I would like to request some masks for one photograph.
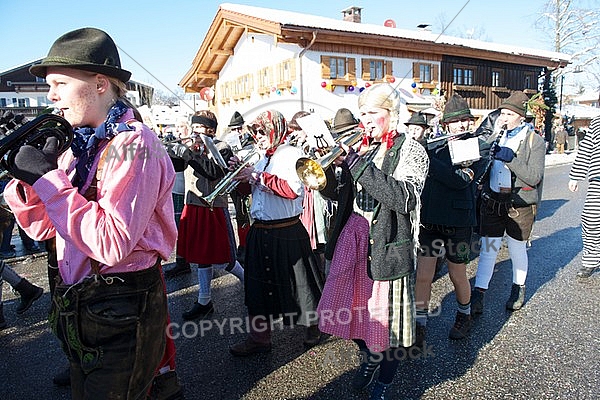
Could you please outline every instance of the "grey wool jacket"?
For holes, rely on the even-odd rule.
[[[529,126],[528,131],[524,140],[520,143],[515,156],[512,161],[505,163],[511,172],[512,191],[511,202],[516,207],[524,207],[530,205],[537,204],[541,201],[545,162],[545,157],[546,149],[544,139],[539,135]],[[496,134],[489,138],[490,143],[495,140]],[[489,179],[486,179],[486,185],[489,189]]]
[[[413,233],[410,213],[418,208],[420,201],[420,194],[416,186],[406,182],[397,180],[391,177],[399,161],[399,150],[405,139],[404,133],[394,140],[394,146],[387,150],[381,169],[377,168],[371,161],[360,158],[350,170],[353,179],[357,182],[379,203],[374,212],[370,230],[368,269],[369,277],[374,280],[396,280],[414,272],[415,259]]]

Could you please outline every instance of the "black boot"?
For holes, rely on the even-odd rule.
[[[380,361],[375,361],[368,350],[365,355],[367,359],[363,359],[360,365],[358,370],[355,374],[352,381],[352,388],[357,391],[363,390],[371,384],[380,368]]]
[[[525,292],[525,285],[518,285],[513,283],[511,290],[511,294],[506,304],[506,309],[513,311],[519,310],[522,306],[524,302]]]
[[[176,258],[176,265],[172,268],[168,270],[164,271],[164,274],[165,278],[170,279],[168,278],[173,278],[180,275],[190,273],[191,271],[191,265],[183,258],[178,258],[180,257]]]
[[[7,324],[4,317],[3,310],[3,305],[4,304],[0,303],[0,330],[6,328]],[[0,289],[1,291],[1,287],[0,285]]]
[[[34,285],[30,283],[27,279],[23,278],[14,288],[19,293],[21,298],[20,303],[16,310],[16,314],[22,314],[30,308],[34,301],[38,299],[42,296],[43,292],[43,288]]]

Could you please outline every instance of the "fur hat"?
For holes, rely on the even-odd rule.
[[[429,127],[429,125],[421,112],[415,112],[417,113],[413,113],[408,121],[404,123],[406,126],[411,125],[418,125],[426,127]]]
[[[523,117],[525,117],[527,112],[527,103],[529,100],[528,96],[524,92],[518,91],[512,94],[505,100],[503,102],[499,107],[499,109],[508,109],[518,114]]]
[[[331,131],[334,134],[340,134],[350,130],[358,126],[359,122],[354,116],[350,110],[346,108],[339,108],[334,116],[333,125]]]
[[[442,123],[449,123],[457,121],[466,118],[470,119],[474,119],[474,117],[471,113],[469,106],[467,102],[464,98],[457,94],[453,94],[447,102],[444,108],[442,120]]]
[[[36,76],[45,78],[47,73],[47,67],[64,67],[78,69],[98,73],[118,79],[123,82],[127,82],[131,76],[131,72],[122,69],[117,46],[109,35],[103,31],[95,28],[82,28],[67,33],[58,38],[51,47],[47,57],[42,60],[41,64],[30,66],[29,72]]]
[[[229,127],[236,127],[243,126],[244,122],[245,122],[241,114],[237,111],[235,111],[232,117],[228,126]]]

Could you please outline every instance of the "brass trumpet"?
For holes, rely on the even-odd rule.
[[[0,166],[4,171],[2,175],[6,174],[14,164],[14,160],[19,148],[25,145],[30,145],[40,149],[44,147],[47,138],[51,137],[55,137],[59,140],[58,154],[61,154],[69,148],[73,139],[73,130],[69,122],[59,115],[55,113],[45,113],[9,132],[6,137],[0,139]]]
[[[313,190],[321,190],[326,186],[327,180],[325,174],[325,170],[332,164],[334,160],[342,154],[345,151],[339,146],[333,146],[327,154],[315,160],[308,157],[302,157],[297,160],[296,165],[296,172],[304,185]],[[352,146],[361,140],[364,132],[361,130],[355,130],[340,139],[338,143],[348,146]]]
[[[240,181],[235,181],[234,179],[244,168],[250,164],[253,158],[260,155],[257,151],[253,149],[242,160],[235,170],[228,172],[215,187],[209,195],[199,198],[203,203],[212,208],[214,202],[219,196],[229,194],[236,188]]]

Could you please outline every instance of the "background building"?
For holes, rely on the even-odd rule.
[[[396,29],[392,20],[383,26],[361,23],[361,7],[350,7],[342,11],[342,18],[334,19],[299,13],[232,4],[221,4],[189,70],[178,84],[188,93],[198,92],[224,124],[236,110],[248,121],[265,109],[276,108],[289,118],[299,110],[316,112],[325,119],[331,119],[338,108],[345,107],[357,113],[357,96],[365,88],[375,83],[387,81],[397,86],[402,95],[402,118],[409,119],[410,112],[432,107],[442,109],[444,98],[456,92],[467,99],[475,115],[481,117],[497,107],[514,91],[524,91],[531,95],[538,92],[539,78],[570,63],[570,55],[433,34],[426,26],[413,30]]]

